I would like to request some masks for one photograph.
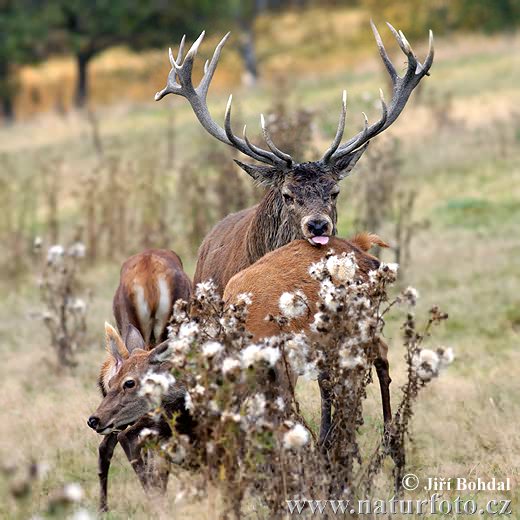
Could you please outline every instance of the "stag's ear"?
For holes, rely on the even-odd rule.
[[[277,185],[282,177],[281,172],[277,168],[270,166],[253,165],[241,162],[235,159],[235,163],[249,175],[257,182],[262,185],[268,187],[272,187]]]
[[[105,322],[105,333],[106,349],[109,354],[115,359],[117,367],[122,363],[124,359],[128,358],[129,354],[124,342],[116,329],[112,326],[109,323]]]
[[[349,175],[359,159],[364,153],[368,146],[369,142],[368,142],[358,149],[352,152],[341,157],[334,162],[334,167],[337,173],[339,180],[343,179]]]
[[[124,341],[127,349],[130,354],[136,349],[145,349],[145,342],[143,337],[138,329],[134,325],[130,324],[127,330],[126,336]]]
[[[171,354],[171,349],[169,349],[169,340],[166,340],[158,345],[150,351],[150,355],[149,360],[150,364],[160,364],[169,359]]]

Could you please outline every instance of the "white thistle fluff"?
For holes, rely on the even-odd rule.
[[[355,275],[357,266],[353,252],[348,254],[349,255],[332,256],[327,259],[325,264],[329,274],[341,283],[344,283],[353,280]]]
[[[302,291],[298,290],[293,293],[287,292],[282,293],[279,300],[279,307],[282,314],[284,317],[291,319],[297,318],[303,316],[306,312],[308,308],[306,295]]]
[[[224,348],[222,344],[218,342],[213,341],[205,343],[202,347],[202,353],[205,357],[210,358],[215,356],[222,352]]]
[[[309,441],[310,436],[308,430],[300,424],[295,424],[289,431],[284,434],[283,439],[283,444],[286,449],[297,449],[302,447],[306,445]]]
[[[169,373],[156,373],[149,370],[141,380],[141,388],[138,394],[145,397],[155,404],[159,404],[164,394],[168,392],[169,387],[175,383],[175,378]]]
[[[242,365],[241,364],[238,360],[231,358],[228,357],[223,360],[222,365],[222,373],[225,375],[232,373],[234,373],[240,371]]]

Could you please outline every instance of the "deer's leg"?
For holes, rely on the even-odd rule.
[[[137,424],[128,428],[117,435],[117,439],[121,445],[126,455],[141,483],[146,492],[148,491],[149,485],[146,473],[146,468],[145,463],[142,457],[139,435],[140,432],[144,426],[138,423]]]
[[[327,442],[329,431],[331,427],[331,414],[332,404],[330,384],[327,372],[321,372],[318,377],[318,382],[320,390],[321,402],[321,419],[320,426],[319,445],[324,447]]]
[[[107,494],[108,476],[110,465],[114,450],[118,442],[116,433],[112,433],[105,436],[101,442],[98,449],[98,474],[100,486],[100,497],[99,508],[100,512],[104,512],[108,511]]]
[[[385,428],[390,424],[392,417],[390,395],[389,386],[390,388],[391,379],[389,373],[389,364],[387,359],[379,356],[374,362],[380,386],[382,402],[384,425],[385,423]]]
[[[389,385],[390,387],[391,379],[389,373],[389,364],[386,355],[380,355],[374,362],[380,385],[382,401],[384,424],[384,443],[387,447],[396,467],[394,471],[396,478],[396,490],[401,477],[405,462],[405,458],[404,445],[400,441],[393,428],[392,421],[392,416]]]
[[[158,428],[160,434],[163,438],[171,436],[171,431],[168,424],[161,420],[158,425],[148,417],[143,417],[137,423],[118,434],[118,439],[126,455],[138,477],[145,491],[148,492],[153,489],[157,490],[161,493],[165,493],[169,474],[169,465],[158,457],[151,453],[145,459],[143,458],[141,442],[139,435],[143,428],[148,427]]]

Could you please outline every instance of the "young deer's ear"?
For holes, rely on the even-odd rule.
[[[121,337],[116,329],[107,322],[105,322],[105,336],[106,344],[105,346],[107,351],[116,361],[116,365],[118,366],[122,364],[123,360],[129,358],[129,353]]]
[[[337,173],[339,180],[341,180],[348,176],[360,158],[368,147],[369,141],[360,148],[340,158],[334,163],[334,167]]]
[[[128,351],[130,354],[136,349],[145,349],[145,342],[143,337],[138,329],[134,325],[130,324],[127,330],[126,336],[124,342]]]
[[[169,339],[157,345],[154,349],[151,350],[149,360],[150,364],[158,364],[162,363],[170,358],[171,353],[171,349],[169,349]]]

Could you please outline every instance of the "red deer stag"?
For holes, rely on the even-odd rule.
[[[144,427],[154,427],[160,435],[167,436],[171,433],[167,423],[154,423],[146,415],[151,408],[149,399],[140,392],[143,379],[148,372],[167,375],[169,366],[167,362],[167,326],[175,301],[179,299],[189,301],[191,294],[191,282],[183,270],[181,259],[173,252],[166,250],[150,249],[127,260],[122,266],[119,286],[116,291],[113,302],[113,311],[117,323],[118,331],[108,324],[105,324],[107,357],[100,371],[99,384],[103,397],[101,404],[88,420],[88,425],[100,434],[105,436],[99,447],[98,471],[100,482],[100,510],[107,511],[107,483],[110,464],[114,449],[119,441],[145,489],[157,484],[149,473],[140,452],[139,434]],[[182,412],[178,422],[180,430],[191,420],[184,410],[184,392],[182,387],[171,384],[163,395],[162,404],[168,412]],[[167,473],[162,475],[159,484],[166,486]]]
[[[388,247],[377,235],[361,234],[349,241],[332,237],[325,248],[317,248],[310,246],[305,240],[296,240],[266,255],[249,267],[235,275],[228,283],[224,292],[224,301],[231,303],[242,293],[251,293],[252,302],[249,308],[246,326],[256,339],[272,336],[280,333],[276,322],[264,320],[268,314],[279,315],[278,303],[283,292],[303,291],[310,303],[311,313],[291,321],[290,326],[293,331],[308,330],[315,312],[320,283],[309,276],[309,267],[323,258],[328,250],[334,250],[336,254],[354,252],[358,264],[357,275],[364,280],[370,271],[379,268],[379,261],[373,256],[366,253],[373,244]],[[389,388],[391,380],[389,376],[386,344],[380,342],[379,355],[375,362],[376,369],[380,383],[384,421],[387,426],[391,418],[391,412]],[[331,423],[331,400],[328,388],[326,372],[322,372],[318,378],[321,396],[320,444],[325,443]]]
[[[434,58],[433,37],[430,30],[429,51],[424,63],[420,63],[403,33],[388,25],[408,61],[405,73],[400,77],[388,56],[376,27],[371,23],[380,54],[393,85],[392,98],[388,106],[381,95],[382,115],[378,121],[369,125],[365,115],[364,129],[341,145],[346,119],[346,92],[343,92],[343,99],[337,132],[331,145],[319,161],[296,163],[291,156],[277,148],[271,138],[262,114],[261,127],[268,149],[258,147],[249,140],[244,126],[243,138],[236,136],[231,127],[231,95],[228,101],[223,128],[211,118],[206,101],[207,93],[223,47],[230,34],[225,35],[216,48],[211,61],[205,63],[203,78],[195,88],[192,81],[192,70],[195,56],[205,34],[201,34],[183,58],[185,37],[181,41],[176,60],[170,48],[169,56],[172,68],[169,74],[166,87],[154,96],[158,101],[168,94],[180,95],[187,99],[200,123],[209,134],[263,165],[235,162],[257,182],[268,188],[259,204],[224,218],[208,234],[200,247],[194,280],[194,284],[212,278],[221,294],[232,276],[255,262],[265,254],[298,238],[305,239],[314,245],[325,245],[336,232],[337,213],[336,202],[339,191],[339,182],[349,174],[367,147],[370,140],[388,128],[398,117],[404,108],[413,90],[424,76],[428,75]]]

